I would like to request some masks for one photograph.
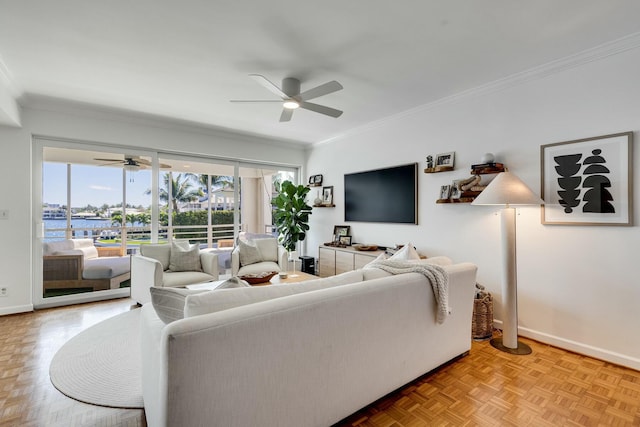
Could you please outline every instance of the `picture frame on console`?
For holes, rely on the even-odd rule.
[[[541,195],[545,203],[541,208],[541,220],[542,224],[572,225],[631,226],[633,222],[633,204],[632,179],[633,173],[632,156],[633,132],[620,133],[544,145],[541,146]]]
[[[336,240],[339,240],[339,238],[345,236],[349,236],[350,230],[350,226],[344,225],[339,225],[341,226],[335,225],[334,228],[333,235],[335,236]]]
[[[339,242],[341,245],[350,246],[351,246],[352,238],[351,236],[340,236],[339,238]]]

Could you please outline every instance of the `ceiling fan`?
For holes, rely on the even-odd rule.
[[[146,168],[151,167],[151,163],[147,160],[138,157],[132,156],[125,156],[124,160],[120,159],[94,158],[94,160],[98,161],[109,162],[98,166],[109,166],[113,165],[122,164],[124,169],[128,171],[135,171]],[[165,164],[160,164],[160,169],[168,169],[172,166]]]
[[[290,121],[293,114],[293,110],[297,108],[301,108],[336,118],[340,116],[343,112],[339,110],[306,101],[341,90],[343,86],[335,80],[305,91],[300,93],[300,80],[295,78],[289,77],[282,80],[282,88],[280,88],[263,76],[259,74],[249,74],[255,81],[281,98],[280,100],[231,100],[231,102],[280,102],[283,106],[283,110],[280,118],[280,122]]]

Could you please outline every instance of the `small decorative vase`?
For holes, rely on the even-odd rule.
[[[320,195],[319,191],[317,191],[317,195],[315,199],[314,200],[314,206],[321,206],[323,201]]]

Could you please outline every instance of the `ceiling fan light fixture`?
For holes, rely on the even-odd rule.
[[[133,172],[137,171],[140,167],[138,164],[132,163],[127,163],[123,165],[124,169],[129,172]]]
[[[287,109],[296,109],[300,107],[300,105],[297,101],[293,100],[287,100],[283,102],[283,107]]]

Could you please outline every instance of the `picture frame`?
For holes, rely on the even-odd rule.
[[[440,195],[439,199],[449,199],[451,192],[451,185],[442,185],[440,191]]]
[[[455,156],[455,152],[449,152],[447,153],[443,153],[437,154],[435,162],[435,166],[438,167],[449,167],[453,168],[454,166]]]
[[[453,181],[452,185],[451,186],[449,199],[460,199],[462,194],[462,192],[460,188],[459,181]]]
[[[620,133],[542,145],[540,149],[541,165],[541,196],[545,203],[541,209],[541,223],[549,225],[590,225],[629,226],[633,225],[633,169],[632,164],[633,132]]]
[[[340,236],[339,239],[339,243],[342,245],[351,246],[351,241],[352,237],[350,236]]]
[[[325,186],[324,188],[323,186],[322,199],[322,204],[326,206],[330,206],[333,205],[333,186]]]
[[[319,174],[315,175],[311,175],[309,178],[308,183],[309,186],[321,186],[322,184],[323,179],[323,175]]]
[[[339,225],[341,226],[336,225],[334,228],[333,235],[335,236],[335,240],[339,240],[340,237],[349,236],[350,230],[350,226],[344,225]]]

